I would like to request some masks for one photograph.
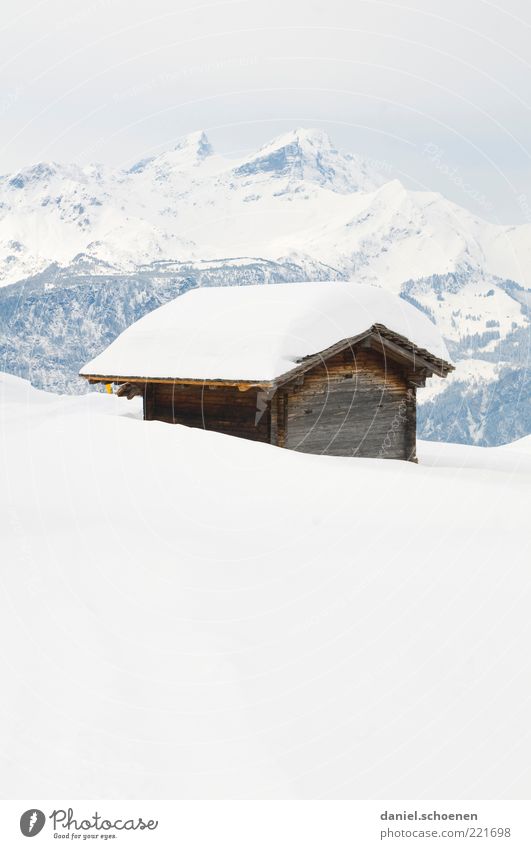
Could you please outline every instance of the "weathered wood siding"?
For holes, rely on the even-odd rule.
[[[157,420],[216,431],[253,440],[270,442],[270,400],[264,395],[258,395],[256,390],[241,391],[237,388],[194,385],[152,383],[147,385],[144,400],[144,417],[149,420]]]
[[[240,391],[237,387],[190,385],[178,383],[147,383],[144,392],[144,418],[212,430],[257,441],[261,441],[303,452],[343,456],[375,457],[416,460],[416,383],[422,385],[424,377],[407,366],[385,358],[382,351],[358,346],[355,351],[349,349],[338,353],[269,394],[255,389]]]
[[[278,433],[276,443],[297,451],[330,455],[408,459],[415,459],[415,395],[409,384],[408,371],[384,359],[380,353],[359,349],[354,353],[350,350],[344,351],[306,373],[302,385],[287,384],[273,405],[273,419],[277,414],[277,423],[273,423],[272,436]]]

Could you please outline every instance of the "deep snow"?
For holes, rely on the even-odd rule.
[[[5,798],[187,798],[191,797],[422,798],[528,798],[531,790],[529,650],[530,594],[528,498],[531,469],[530,440],[496,450],[420,443],[420,464],[308,456],[203,431],[139,420],[138,404],[99,394],[75,397],[49,396],[6,374],[0,382],[2,564],[1,614],[0,791]]]
[[[113,376],[236,380],[243,379],[270,381],[291,370],[306,356],[322,352],[334,344],[368,331],[374,324],[380,324],[410,340],[419,348],[447,361],[451,358],[436,326],[419,310],[400,298],[375,286],[344,282],[306,282],[290,284],[200,288],[192,290],[148,314],[128,328],[105,350],[81,369],[80,374]]]

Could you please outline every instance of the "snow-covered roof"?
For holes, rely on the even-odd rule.
[[[112,377],[270,382],[291,370],[305,357],[318,353],[337,343],[362,334],[377,324],[406,338],[418,349],[425,349],[434,357],[449,361],[447,349],[435,325],[420,311],[402,299],[380,288],[369,285],[345,282],[309,282],[301,283],[228,287],[206,287],[194,289],[148,314],[127,329],[104,351],[81,369],[80,375]]]

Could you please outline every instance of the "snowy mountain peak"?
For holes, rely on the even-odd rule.
[[[245,160],[235,171],[236,176],[255,177],[286,177],[291,181],[307,181],[342,194],[358,191],[371,191],[385,181],[370,168],[358,155],[340,153],[333,145],[327,133],[318,129],[306,128],[299,128],[275,138]]]
[[[213,154],[213,150],[205,131],[198,131],[187,135],[174,147],[174,152],[185,150],[192,153],[197,156],[198,159],[203,159]]]
[[[213,154],[213,150],[205,131],[197,131],[185,136],[171,149],[159,155],[142,159],[127,170],[129,174],[142,173],[149,169],[157,171],[161,177],[172,171],[184,171],[200,164],[207,158]]]
[[[295,145],[303,152],[310,154],[311,149],[330,150],[337,152],[328,134],[324,131],[317,128],[297,128],[280,135],[276,137],[268,143],[260,148],[257,155]]]
[[[101,176],[99,166],[87,166],[83,168],[76,164],[59,164],[55,162],[46,162],[42,161],[26,167],[13,174],[0,178],[0,182],[4,184],[9,190],[23,190],[30,192],[35,189],[40,190],[53,183],[64,184],[68,182],[83,183],[93,179],[97,179]]]
[[[52,178],[56,175],[58,167],[53,163],[40,162],[24,169],[11,176],[9,180],[9,186],[16,189],[23,189],[40,181],[48,180]]]

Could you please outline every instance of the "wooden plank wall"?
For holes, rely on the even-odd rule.
[[[207,387],[174,383],[176,384],[150,384],[146,392],[145,405],[146,416],[153,419],[216,431],[253,440],[266,442],[270,442],[270,400],[261,398],[258,405],[257,391],[252,389],[243,392],[234,387]]]
[[[233,387],[206,387],[194,385],[147,383],[144,395],[144,417],[149,420],[158,420],[211,430],[305,452],[342,456],[385,457],[395,459],[416,459],[416,392],[409,369],[386,359],[380,352],[360,348],[338,354],[291,383],[286,384],[271,398],[252,389],[243,392]]]
[[[306,374],[302,386],[288,385],[287,420],[285,447],[302,452],[344,456],[377,457],[408,459],[415,451],[414,418],[416,398],[407,392],[410,388],[407,371],[401,367],[385,361],[382,355],[373,351],[359,349],[342,352]]]

